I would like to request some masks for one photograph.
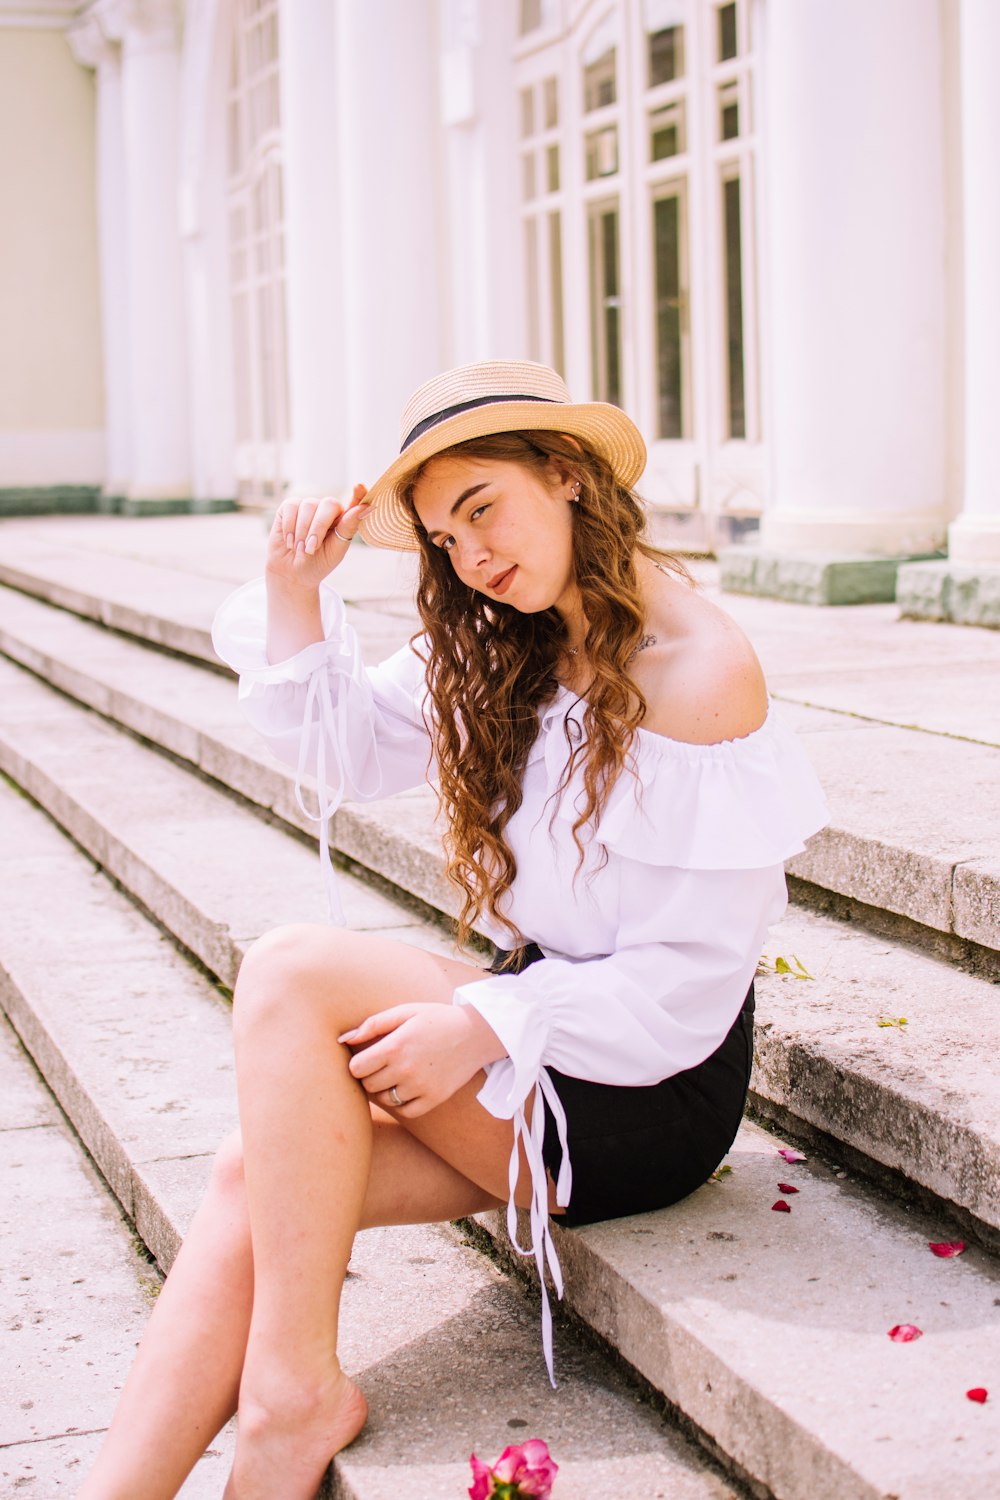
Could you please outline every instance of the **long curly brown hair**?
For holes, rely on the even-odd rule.
[[[457,938],[464,943],[480,915],[487,915],[509,933],[515,950],[525,938],[498,909],[516,874],[516,860],[504,837],[506,826],[521,804],[523,766],[540,729],[539,710],[558,690],[556,667],[567,646],[565,627],[555,608],[528,614],[473,590],[457,576],[446,552],[429,541],[414,507],[413,494],[426,463],[409,478],[405,493],[420,545],[421,559],[417,598],[426,643],[413,642],[427,661],[430,726],[438,761],[440,805],[446,814],[447,875],[463,895]],[[646,703],[628,668],[644,633],[644,611],[635,565],[637,550],[687,579],[687,570],[676,558],[651,544],[645,536],[645,513],[637,497],[618,482],[606,461],[558,431],[507,432],[475,438],[446,450],[447,456],[515,462],[550,483],[553,466],[581,481],[579,501],[572,506],[574,568],[588,627],[584,647],[592,678],[586,692],[583,741],[577,746],[567,739],[568,756],[555,801],[583,762],[584,800],[572,830],[583,863],[582,828],[598,818],[614,783],[624,769],[635,732],[646,712]]]

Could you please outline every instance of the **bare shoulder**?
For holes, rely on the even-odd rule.
[[[766,718],[768,702],[764,676],[754,649],[736,622],[710,600],[678,579],[658,574],[647,591],[647,632],[630,670],[648,705],[642,728],[674,740],[705,745],[742,738],[759,728]]]

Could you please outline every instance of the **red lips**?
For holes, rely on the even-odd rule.
[[[509,586],[517,569],[517,565],[514,566],[497,575],[492,579],[488,580],[486,586],[489,590],[497,594],[503,594]]]

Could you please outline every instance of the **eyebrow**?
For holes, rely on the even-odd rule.
[[[488,487],[489,480],[465,489],[450,507],[449,516],[453,517],[464,502],[484,489]],[[444,534],[439,529],[427,533],[430,542]]]

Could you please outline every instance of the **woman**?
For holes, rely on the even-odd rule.
[[[514,361],[465,367],[420,388],[404,413],[402,453],[370,491],[359,485],[346,509],[334,500],[282,504],[268,540],[265,584],[247,585],[222,606],[214,634],[220,655],[240,669],[243,706],[279,755],[318,778],[323,855],[331,797],[375,798],[436,778],[448,824],[448,872],[461,891],[460,939],[475,925],[500,945],[491,976],[470,960],[444,959],[374,935],[310,926],[281,929],[253,945],[238,979],[234,1015],[241,1135],[220,1151],[209,1191],[162,1292],[99,1463],[82,1493],[87,1500],[170,1496],[219,1427],[239,1407],[239,1434],[228,1500],[308,1500],[332,1455],[361,1431],[367,1407],[336,1361],[338,1302],[355,1232],[365,1226],[457,1218],[508,1202],[530,1210],[532,1252],[560,1284],[547,1216],[575,1224],[665,1206],[702,1184],[728,1149],[741,1118],[752,1058],[752,979],[767,927],[785,907],[783,863],[824,820],[821,796],[803,755],[773,720],[755,653],[734,623],[691,587],[684,570],[643,540],[643,511],[630,490],[646,462],[640,434],[617,407],[573,403],[554,372]],[[419,549],[422,636],[377,669],[364,671],[339,598],[325,585],[359,530],[371,544]],[[551,1374],[551,1335],[544,1301],[544,1343]]]

